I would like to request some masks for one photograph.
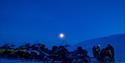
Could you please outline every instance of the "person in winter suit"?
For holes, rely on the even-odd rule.
[[[114,62],[114,49],[112,45],[110,44],[109,43],[105,49],[106,51],[106,56],[108,56],[111,60],[109,61]]]
[[[100,60],[100,54],[101,50],[100,49],[100,45],[98,43],[98,45],[93,47],[92,49],[93,53],[93,56],[98,60]]]

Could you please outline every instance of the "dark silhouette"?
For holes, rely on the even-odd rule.
[[[76,55],[75,60],[80,60],[77,62],[81,61],[85,63],[88,63],[89,62],[89,58],[88,60],[89,56],[87,54],[88,52],[86,50],[79,46],[78,48],[77,46],[77,50],[75,52],[75,57]]]
[[[109,43],[105,49],[106,51],[106,56],[110,58],[108,59],[113,62],[114,62],[114,49],[112,45],[110,44]]]
[[[108,44],[107,47],[102,49],[100,53],[100,59],[101,63],[104,63],[108,61],[109,62],[115,63],[114,62],[114,49],[111,44]]]
[[[58,55],[58,46],[53,46],[52,49],[50,56],[50,58],[54,59],[51,61],[54,63],[54,60],[55,62],[58,58],[57,55],[58,57],[57,53]]]
[[[67,61],[68,58],[67,57],[69,53],[67,49],[63,46],[60,46],[58,49],[57,54],[58,52],[58,57],[60,60],[66,62],[64,63],[68,63],[68,59]]]
[[[37,43],[39,44],[32,44],[32,45],[29,43],[27,43],[18,47],[15,47],[15,45],[9,44],[4,44],[4,45],[0,47],[0,58],[6,58],[17,59],[32,60],[42,61],[46,63],[49,61],[53,63],[55,63],[55,61],[58,61],[64,63],[89,63],[90,61],[91,56],[90,58],[88,55],[88,51],[81,47],[82,46],[76,47],[78,48],[74,51],[67,51],[69,50],[65,47],[69,47],[67,46],[53,46],[52,49],[48,49],[44,44]],[[100,63],[105,63],[109,62],[113,63],[114,61],[114,49],[112,45],[110,44],[108,44],[106,48],[104,48],[101,50],[99,45],[93,47],[92,49],[94,58],[96,58],[99,62]]]
[[[100,61],[100,53],[101,49],[100,51],[100,45],[99,44],[97,45],[92,48],[93,54],[93,55],[96,59]]]

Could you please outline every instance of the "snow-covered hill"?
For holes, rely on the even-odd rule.
[[[102,48],[106,47],[107,44],[111,43],[115,49],[115,59],[116,61],[125,62],[125,34],[120,34],[116,35],[113,35],[105,37],[98,38],[90,40],[88,40],[81,42],[74,46],[76,47],[77,46],[81,46],[89,51],[89,55],[92,56],[92,47],[97,44],[100,44]]]

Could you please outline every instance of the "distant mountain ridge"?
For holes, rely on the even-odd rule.
[[[79,43],[76,45],[75,46],[75,47],[80,46],[81,46],[89,51],[90,52],[88,52],[91,57],[92,55],[92,47],[97,44],[100,44],[102,48],[106,47],[107,44],[111,43],[115,49],[115,57],[116,61],[125,62],[125,33],[123,34],[118,34],[104,37],[94,39],[90,40],[83,41]]]

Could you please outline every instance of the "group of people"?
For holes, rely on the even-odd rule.
[[[110,44],[108,44],[106,48],[101,49],[100,46],[101,45],[97,45],[92,48],[93,54],[94,57],[101,63],[108,61],[112,62],[113,63],[114,63],[114,49],[112,45]]]
[[[32,60],[44,61],[45,62],[52,61],[50,62],[55,63],[55,61],[60,61],[62,63],[89,63],[91,60],[89,54],[88,56],[88,51],[80,46],[79,47],[78,46],[76,50],[72,51],[68,51],[68,49],[64,46],[53,46],[52,49],[48,49],[44,44],[34,44],[32,45],[29,43],[22,45],[18,47],[14,47],[14,45],[6,44],[5,44],[1,46],[0,47],[0,58],[4,58],[17,59]],[[110,60],[110,62],[114,62],[114,50],[111,44],[110,43],[107,47],[101,50],[99,45],[95,46],[92,48],[93,52],[93,56],[100,62],[98,63],[104,63],[108,60]]]

